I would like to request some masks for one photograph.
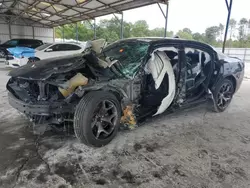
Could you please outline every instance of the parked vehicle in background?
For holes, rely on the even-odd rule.
[[[40,40],[34,39],[13,39],[9,40],[2,44],[0,44],[0,59],[5,59],[6,57],[9,53],[7,49],[9,48],[18,47],[22,47],[37,48],[37,47],[42,45],[44,43]]]
[[[17,68],[24,65],[28,63],[34,63],[37,61],[51,58],[64,56],[82,53],[85,49],[85,43],[82,43],[70,42],[68,43],[50,43],[44,44],[40,46],[33,51],[33,55],[31,55],[31,53],[32,49],[29,50],[27,48],[22,50],[24,51],[23,52],[13,56],[13,59],[6,59],[6,65],[11,66],[9,67]],[[18,47],[14,50],[19,51]],[[13,52],[13,49],[8,50]],[[27,55],[27,49],[29,52]]]
[[[244,75],[244,62],[237,58],[228,57],[206,44],[198,42],[173,38],[132,38],[118,41],[104,48],[104,44],[92,42],[92,50],[86,50],[84,54],[50,59],[37,62],[35,66],[30,64],[10,72],[11,77],[7,84],[10,105],[26,115],[34,123],[33,130],[37,133],[41,134],[49,128],[63,129],[67,126],[74,127],[76,137],[85,144],[98,147],[108,144],[115,136],[121,123],[126,128],[133,128],[146,118],[161,114],[165,112],[170,113],[182,108],[192,107],[210,101],[209,105],[215,112],[223,112],[229,105],[242,82]]]

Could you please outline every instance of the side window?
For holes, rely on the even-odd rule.
[[[209,63],[211,60],[211,56],[206,52],[202,50],[194,48],[189,48],[188,46],[186,49],[185,47],[185,52],[187,64],[187,70],[188,76],[193,76],[198,75],[201,71],[202,67]]]
[[[65,44],[63,48],[64,48],[65,51],[68,51],[79,50],[82,48],[76,45],[70,44]]]
[[[37,47],[41,46],[43,43],[41,41],[37,40],[33,40],[32,42],[32,46],[36,48]]]
[[[45,51],[51,52],[52,51],[54,52],[55,51],[61,51],[61,46],[60,48],[61,44],[54,44],[56,45],[53,45],[50,47]],[[51,49],[51,50],[47,50],[50,49]]]
[[[32,48],[38,46],[37,44],[36,46],[36,40],[24,39],[20,39],[19,45],[21,46],[28,47]]]
[[[186,66],[187,70],[186,87],[187,91],[191,91],[191,92],[198,88],[201,84],[206,82],[207,78],[211,70],[210,68],[206,68],[211,66],[212,60],[211,62],[212,59],[208,52],[196,48],[192,48],[186,47],[185,50],[186,61],[187,65]]]
[[[19,41],[19,45],[22,46],[27,46],[31,45],[31,44],[30,40],[20,39]]]

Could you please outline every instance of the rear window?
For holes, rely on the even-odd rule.
[[[123,42],[113,44],[104,49],[103,52],[104,56],[107,57],[111,58],[111,60],[117,60],[120,62],[121,66],[121,71],[127,76],[132,77],[136,72],[141,64],[143,59],[146,55],[148,50],[149,44],[148,42],[140,41],[121,41]]]
[[[40,51],[45,49],[51,45],[51,43],[46,43],[48,44],[44,44],[36,48],[36,50]]]

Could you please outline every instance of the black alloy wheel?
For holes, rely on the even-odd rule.
[[[106,139],[111,135],[114,130],[118,120],[118,113],[117,108],[113,102],[109,100],[103,100],[96,108],[92,119],[91,128],[94,135],[96,139],[101,140]]]
[[[214,93],[213,91],[214,101],[214,110],[217,112],[223,112],[229,105],[233,97],[234,91],[234,86],[231,80],[227,79],[225,79],[219,83],[215,89]]]
[[[88,93],[81,99],[76,108],[74,116],[74,129],[76,137],[82,142],[87,145],[91,146],[100,147],[105,145],[109,143],[116,135],[118,131],[120,123],[121,115],[121,105],[117,97],[113,93],[104,91],[93,91]]]

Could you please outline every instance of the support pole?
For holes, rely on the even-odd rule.
[[[55,42],[55,38],[56,32],[55,34],[56,30],[54,26],[53,28],[53,42]],[[33,28],[34,28],[34,27],[33,26]],[[33,33],[34,33],[34,32],[33,31]]]
[[[96,39],[96,19],[94,19],[94,39]]]
[[[76,21],[76,41],[78,41],[78,23]]]
[[[169,5],[169,1],[167,1],[166,7],[165,20],[165,24],[164,37],[168,36],[167,35],[167,29],[168,19]]]
[[[8,23],[9,31],[9,39],[12,39],[12,35],[11,26],[10,22]]]
[[[165,38],[167,35],[167,31],[168,17],[169,3],[167,0],[166,5],[166,10],[165,14],[162,8],[159,3],[157,3],[159,8],[160,9],[165,20],[164,36]]]
[[[64,37],[65,39],[64,32],[64,25],[62,27],[62,31],[63,41],[64,43]]]
[[[34,26],[32,26],[32,33],[33,39],[35,39],[35,35]],[[54,27],[53,29],[53,38],[54,36]]]
[[[121,27],[120,38],[123,39],[124,35],[124,25],[123,12],[121,12]]]
[[[222,51],[224,54],[227,37],[228,30],[231,14],[231,12],[233,0],[230,0],[230,3],[228,3],[228,0],[225,0],[228,11],[228,15],[227,20],[225,33],[224,38],[223,44]]]

